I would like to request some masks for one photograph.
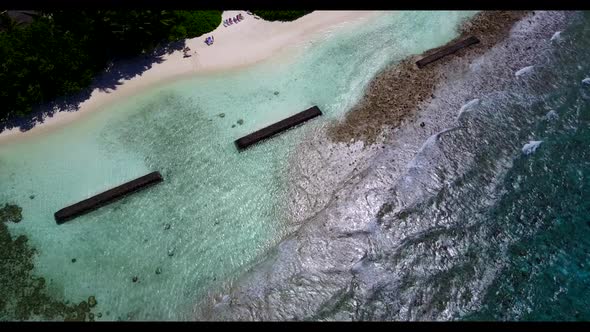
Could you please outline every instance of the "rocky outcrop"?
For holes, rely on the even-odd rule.
[[[470,36],[476,36],[481,42],[420,69],[416,66],[415,62],[424,56],[416,56],[410,57],[385,69],[372,80],[363,98],[355,108],[348,112],[344,120],[333,125],[329,130],[328,134],[333,141],[345,143],[355,140],[362,140],[368,145],[373,144],[384,130],[397,128],[406,119],[412,121],[412,117],[421,106],[427,104],[435,97],[433,93],[436,86],[447,78],[443,68],[458,56],[464,61],[469,61],[481,55],[507,36],[514,23],[525,16],[529,12],[521,11],[486,11],[478,14],[461,28],[461,35],[447,44],[447,45]],[[428,51],[425,55],[434,53],[445,46]]]

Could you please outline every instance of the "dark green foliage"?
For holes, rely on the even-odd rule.
[[[182,24],[178,24],[174,27],[182,31],[180,34],[174,35],[170,34],[169,39],[171,41],[198,36],[211,31],[218,27],[221,23],[221,11],[175,11],[174,14],[177,22],[182,22]]]
[[[172,42],[201,35],[214,29],[221,23],[221,11],[121,10],[117,11],[99,10],[59,10],[44,12],[29,25],[17,25],[4,15],[0,21],[0,58],[2,62],[0,66],[0,124],[5,124],[9,120],[29,115],[36,106],[54,101],[57,97],[70,96],[80,92],[91,84],[96,75],[106,69],[113,60],[137,56],[141,54],[148,55],[158,48]],[[184,45],[175,45],[177,49]],[[140,70],[148,69],[147,65]]]
[[[257,10],[252,10],[252,13],[267,21],[292,21],[297,19],[312,12],[312,11],[308,10],[290,11],[279,11]]]

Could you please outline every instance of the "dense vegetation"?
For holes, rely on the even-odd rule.
[[[256,10],[252,10],[252,13],[267,21],[291,21],[308,14],[313,11],[298,10],[300,11],[278,11]]]
[[[70,10],[42,12],[31,24],[20,25],[8,18],[6,12],[3,13],[0,37],[0,58],[2,62],[0,69],[0,123],[30,113],[35,106],[52,101],[57,97],[76,94],[89,86],[96,74],[108,68],[113,60],[142,54],[149,55],[160,46],[180,48],[185,45],[175,45],[169,43],[200,35],[215,29],[221,23],[221,11],[193,11],[141,10],[110,11]]]
[[[201,35],[215,29],[221,22],[221,11],[121,10],[117,11],[101,10],[55,10],[40,12],[31,23],[20,24],[12,20],[5,11],[0,12],[0,87],[0,132],[16,121],[23,130],[48,113],[56,106],[61,109],[76,109],[79,102],[90,95],[89,86],[94,80],[93,88],[114,88],[121,79],[128,79],[150,68],[166,52],[183,48],[185,39]],[[257,16],[270,21],[290,21],[305,15],[311,11],[253,11]],[[134,57],[144,55],[143,60],[137,60],[134,69],[121,72],[111,66],[114,60]],[[38,115],[32,115],[39,105],[47,106]],[[62,102],[56,101],[58,97],[78,96]],[[106,70],[107,75],[98,80],[96,75]]]

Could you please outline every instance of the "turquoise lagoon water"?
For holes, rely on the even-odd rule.
[[[39,253],[35,261],[35,273],[46,278],[50,295],[75,303],[95,294],[103,320],[130,319],[190,319],[193,305],[204,295],[242,273],[288,233],[283,208],[288,155],[305,134],[320,129],[331,118],[342,116],[359,98],[370,79],[385,65],[444,43],[457,36],[457,26],[475,12],[403,12],[383,14],[359,27],[338,29],[307,45],[303,52],[286,58],[274,59],[249,68],[195,77],[151,89],[108,107],[64,128],[24,141],[0,146],[0,202],[13,202],[23,207],[23,222],[9,225],[12,235],[25,234]],[[60,226],[54,222],[53,213],[63,207],[153,170],[161,171],[165,179],[163,183]],[[313,105],[318,105],[326,116],[239,154],[233,144],[234,139]]]

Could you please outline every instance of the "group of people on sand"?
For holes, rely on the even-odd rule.
[[[235,23],[237,23],[244,19],[243,15],[240,13],[234,17],[230,17],[229,19],[224,20],[223,25],[224,23],[224,27],[226,27]]]
[[[183,55],[184,53],[183,57],[186,58],[192,56],[188,53],[191,49],[187,46],[186,45],[183,49]]]
[[[231,17],[223,21],[224,26],[226,27],[233,24],[236,24],[244,19],[243,15],[241,13],[233,17]],[[209,46],[213,44],[214,42],[214,37],[212,36],[210,36],[206,38],[204,42]],[[249,11],[248,14],[252,15]]]

